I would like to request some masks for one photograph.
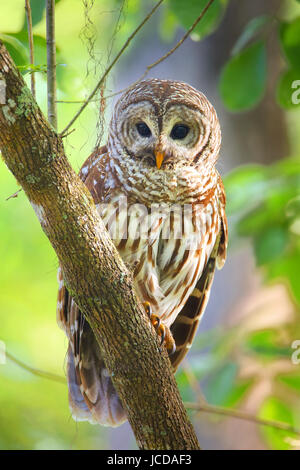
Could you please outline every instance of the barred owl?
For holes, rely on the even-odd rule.
[[[95,150],[81,168],[80,175],[93,196],[97,208],[122,258],[132,271],[137,294],[149,311],[153,323],[170,353],[170,360],[175,371],[191,346],[200,319],[203,315],[207,303],[216,265],[220,269],[225,262],[227,242],[227,224],[225,212],[225,194],[221,178],[215,167],[219,152],[221,140],[220,126],[215,110],[203,94],[185,83],[167,80],[149,79],[134,85],[123,94],[115,106],[109,129],[108,145]],[[67,357],[67,373],[70,407],[74,418],[116,427],[126,420],[126,415],[101,356],[100,350],[90,327],[64,285],[62,272],[59,268],[58,276],[59,284],[57,315],[59,325],[64,329],[69,341]]]

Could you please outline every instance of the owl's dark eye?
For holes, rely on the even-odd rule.
[[[137,123],[136,126],[138,133],[143,137],[150,137],[151,135],[151,131],[147,125],[143,122],[139,122],[141,123]]]
[[[176,140],[180,140],[184,139],[187,135],[189,131],[189,127],[187,125],[181,124],[176,124],[172,129],[172,130],[170,135],[172,139]]]

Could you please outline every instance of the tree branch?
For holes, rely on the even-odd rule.
[[[300,430],[291,425],[287,423],[259,418],[249,413],[239,410],[230,409],[222,407],[212,405],[195,403],[191,402],[185,402],[185,406],[189,409],[194,410],[200,413],[203,412],[211,414],[221,415],[233,418],[252,422],[257,424],[291,432],[295,433],[300,435]]]
[[[56,252],[63,271],[66,286],[90,324],[97,340],[107,368],[126,411],[139,447],[143,449],[198,449],[199,445],[181,399],[166,351],[159,352],[159,341],[134,291],[132,276],[124,265],[99,216],[89,191],[70,166],[65,155],[62,140],[48,124],[3,45],[0,41],[0,78],[6,82],[6,104],[0,106],[0,146],[5,163],[23,188],[40,222],[42,228]]]

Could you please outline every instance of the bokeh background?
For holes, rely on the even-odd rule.
[[[188,40],[172,55],[151,71],[149,76],[186,81],[205,93],[216,109],[221,123],[223,142],[218,169],[224,178],[227,194],[230,238],[228,258],[224,269],[216,274],[210,301],[192,350],[176,376],[184,401],[225,407],[231,410],[242,410],[257,418],[280,421],[300,430],[300,354],[295,347],[300,345],[300,108],[300,93],[292,85],[300,76],[300,2],[295,0],[215,0],[214,4]],[[33,368],[64,377],[67,340],[56,324],[57,260],[23,192],[6,200],[20,188],[3,163],[0,167],[0,340],[6,345],[6,364],[0,364],[0,449],[136,449],[135,440],[128,423],[114,430],[72,421],[68,406],[66,385],[49,378],[43,378],[16,364],[14,357]],[[81,104],[72,102],[84,100],[122,44],[155,3],[151,0],[58,0],[56,4],[56,21],[59,131],[65,127]],[[65,147],[73,167],[78,170],[97,142],[105,139],[105,126],[116,98],[109,96],[136,81],[147,67],[170,49],[199,15],[206,1],[198,0],[166,0],[159,10],[138,35],[111,74],[101,95],[107,96],[105,119],[99,119],[100,95],[82,114],[74,126],[75,130],[65,140]],[[213,413],[189,411],[202,447],[209,449],[300,449],[300,434]],[[0,0],[0,37],[5,43],[28,83],[30,78],[27,30],[23,0]],[[46,114],[46,54],[44,1],[31,0],[34,27],[35,67],[38,102]]]

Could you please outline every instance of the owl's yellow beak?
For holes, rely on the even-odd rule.
[[[158,169],[160,169],[165,156],[165,153],[160,151],[156,151],[155,153],[156,161],[156,165]]]

